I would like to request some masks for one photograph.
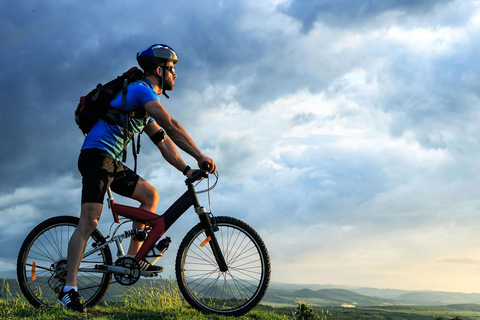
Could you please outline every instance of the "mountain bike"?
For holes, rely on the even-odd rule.
[[[161,215],[138,208],[115,203],[111,190],[107,189],[107,201],[114,218],[106,238],[97,228],[90,237],[78,273],[78,290],[87,307],[96,305],[105,295],[111,282],[115,281],[124,286],[134,285],[143,273],[138,262],[144,258],[158,259],[168,247],[170,237],[161,238],[165,233],[192,205],[200,221],[184,236],[177,253],[175,263],[175,273],[178,286],[185,300],[193,307],[204,313],[239,316],[248,312],[260,302],[267,290],[271,270],[269,256],[264,242],[254,229],[241,220],[226,216],[215,216],[200,205],[197,194],[207,192],[210,203],[210,192],[217,184],[219,174],[215,174],[215,180],[210,187],[209,175],[198,169],[192,177],[185,180],[187,190]],[[27,236],[20,250],[17,262],[17,274],[20,287],[27,300],[35,307],[57,305],[57,296],[65,284],[68,242],[80,219],[72,216],[57,216],[44,221],[34,228]],[[122,246],[122,241],[130,237],[144,242],[134,258],[127,257]],[[118,231],[123,224],[132,221],[138,221],[145,225],[144,229],[134,229],[123,232]],[[198,192],[194,189],[203,178],[208,182],[207,189]],[[115,246],[117,259],[113,262],[111,248]]]

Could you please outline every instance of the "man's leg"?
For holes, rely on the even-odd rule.
[[[67,274],[65,286],[58,296],[58,301],[67,309],[85,314],[86,310],[81,301],[77,286],[77,274],[84,252],[88,239],[95,229],[101,214],[102,208],[102,204],[96,203],[83,203],[81,209],[81,214],[79,223],[70,240],[68,248],[67,265]]]
[[[78,269],[82,259],[88,239],[97,226],[102,210],[103,205],[99,203],[83,203],[81,209],[80,221],[70,240],[68,248],[67,271],[66,286],[77,287],[77,277]]]
[[[155,188],[142,178],[140,177],[138,181],[134,191],[131,198],[140,202],[140,208],[155,213],[157,207],[159,202],[159,197],[158,193]],[[142,242],[134,241],[132,238],[130,244],[127,254],[130,256],[135,256],[142,244]],[[140,229],[146,227],[142,224],[134,221],[133,226],[134,229]]]

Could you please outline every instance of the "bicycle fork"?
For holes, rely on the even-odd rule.
[[[198,215],[203,226],[204,226],[207,237],[200,245],[202,247],[209,243],[217,263],[221,272],[228,272],[228,267],[226,261],[219,244],[215,235],[215,232],[219,230],[215,222],[213,224],[209,214],[204,207],[196,207],[195,210]]]

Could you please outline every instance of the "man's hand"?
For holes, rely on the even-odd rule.
[[[207,157],[204,157],[198,160],[198,166],[200,169],[213,174],[214,173],[216,172],[216,165],[212,159]]]

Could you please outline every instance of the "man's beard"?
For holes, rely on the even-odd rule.
[[[174,88],[174,82],[172,81],[165,80],[164,84],[163,85],[163,90],[173,90]]]

